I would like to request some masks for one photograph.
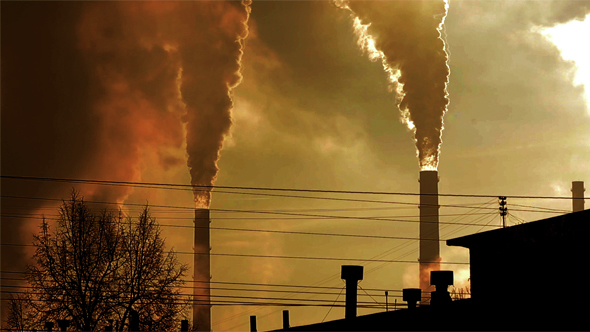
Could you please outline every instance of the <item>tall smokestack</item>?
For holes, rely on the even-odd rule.
[[[209,209],[195,209],[195,217],[194,255],[194,285],[193,294],[194,298],[193,307],[193,329],[199,331],[211,331],[211,315],[210,292],[210,281],[211,277],[210,270],[210,213]]]
[[[419,256],[420,268],[420,287],[423,291],[424,296],[428,298],[428,290],[430,287],[430,271],[440,271],[439,227],[438,183],[438,172],[435,170],[425,170],[420,172],[420,233],[420,252]]]
[[[572,186],[573,212],[583,211],[584,209],[584,182],[582,181],[572,181]]]

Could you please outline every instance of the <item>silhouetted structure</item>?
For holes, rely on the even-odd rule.
[[[250,317],[250,331],[253,332],[257,332],[256,317],[255,315],[251,316]]]
[[[417,304],[421,299],[421,294],[422,290],[418,288],[407,288],[402,290],[402,297],[403,301],[406,301],[409,309],[416,308]]]
[[[465,247],[470,249],[471,287],[471,299],[450,301],[446,287],[453,283],[450,271],[433,272],[433,282],[443,294],[432,296],[432,305],[422,305],[416,308],[385,312],[290,328],[293,331],[358,331],[413,330],[578,330],[587,325],[586,315],[588,308],[589,289],[586,285],[587,274],[585,270],[588,254],[587,236],[590,232],[590,209],[579,212],[448,240],[447,245]],[[411,308],[419,290],[404,290],[404,299]]]
[[[70,321],[68,320],[57,320],[57,323],[60,329],[60,331],[66,331],[70,324]]]
[[[568,319],[575,320],[578,314],[588,309],[587,299],[590,293],[587,283],[586,264],[590,251],[587,243],[590,232],[590,210],[586,210],[501,229],[484,232],[449,240],[447,245],[467,247],[470,251],[471,296],[477,305],[491,307],[504,307],[503,312],[514,310],[518,312],[521,319],[528,318],[535,322],[544,322],[538,328],[546,329],[548,324],[554,324],[555,328],[560,329],[568,323]]]
[[[453,285],[454,282],[453,271],[431,271],[431,285],[434,285],[436,289],[431,295],[431,305],[436,306],[443,306],[449,304],[452,300],[450,295],[448,291],[448,286]]]
[[[288,329],[290,327],[289,318],[289,310],[283,310],[283,329]]]
[[[343,265],[341,268],[341,278],[345,280],[346,287],[345,302],[345,318],[348,319],[355,318],[357,313],[357,293],[358,281],[363,280],[363,266]]]
[[[583,211],[584,209],[584,192],[585,190],[583,181],[573,181],[572,184],[572,211],[575,212]]]
[[[420,251],[419,255],[420,267],[420,288],[425,291],[422,296],[428,297],[430,286],[429,282],[430,278],[430,271],[436,270],[440,270],[439,225],[438,183],[438,172],[434,170],[420,171],[420,174],[420,235]]]
[[[211,331],[211,316],[210,293],[210,228],[210,213],[208,209],[195,209],[195,214],[194,253],[194,286],[193,293],[194,297],[193,310],[193,328],[199,331]]]

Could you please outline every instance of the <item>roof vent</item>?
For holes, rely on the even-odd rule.
[[[341,271],[341,278],[346,281],[345,315],[345,319],[350,319],[356,317],[357,301],[357,291],[358,281],[363,279],[363,266],[343,265]]]
[[[407,289],[403,289],[403,301],[406,301],[408,304],[408,308],[411,309],[416,308],[416,304],[419,300],[420,302],[422,290],[418,288],[405,288]]]
[[[436,289],[431,295],[431,304],[434,306],[440,306],[452,302],[451,296],[448,291],[448,286],[453,285],[454,281],[453,275],[453,271],[431,271],[431,285],[435,285]]]

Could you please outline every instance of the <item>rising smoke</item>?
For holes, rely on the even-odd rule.
[[[231,112],[233,105],[230,91],[242,81],[240,73],[243,41],[247,36],[247,22],[250,11],[250,0],[240,3],[214,1],[210,3],[197,2],[195,6],[205,6],[206,10],[199,11],[205,14],[193,21],[200,22],[194,28],[205,32],[199,42],[186,42],[180,44],[179,51],[183,68],[182,95],[186,105],[186,133],[188,161],[193,186],[209,186],[214,183],[218,170],[217,163],[224,139],[228,135],[231,124]],[[194,189],[196,207],[208,208],[210,203],[210,190],[205,191]]]
[[[113,4],[99,4],[88,10],[80,28],[83,34],[82,47],[87,51],[90,62],[95,65],[95,76],[102,85],[105,92],[102,102],[98,106],[101,114],[112,114],[105,118],[119,121],[121,113],[125,114],[124,119],[135,122],[133,135],[145,144],[153,143],[157,147],[163,146],[170,140],[177,145],[183,131],[180,120],[185,124],[188,164],[193,186],[211,186],[217,177],[219,152],[231,125],[231,111],[232,107],[231,90],[241,82],[240,70],[243,41],[247,34],[247,22],[250,10],[248,2],[218,1],[197,1],[193,2],[128,2]],[[210,188],[193,190],[196,207],[207,208],[210,203]],[[138,151],[123,151],[122,159]]]
[[[8,175],[112,180],[117,181],[141,181],[143,168],[163,170],[175,167],[184,168],[188,153],[193,185],[212,185],[217,172],[216,163],[222,143],[231,123],[230,112],[232,106],[230,91],[241,81],[239,75],[242,39],[246,37],[250,3],[230,1],[152,2],[135,1],[131,2],[14,2],[2,4],[2,173]],[[66,198],[72,184],[17,181],[2,179],[3,193],[21,197]],[[38,217],[25,222],[22,218],[2,216],[2,243],[29,242],[31,234],[37,231]],[[82,185],[75,187],[87,201],[124,202],[132,190],[127,187]],[[23,208],[36,216],[56,208],[41,200],[24,201],[2,197],[3,214],[23,214]],[[2,271],[23,271],[28,256],[22,247],[2,247]],[[195,192],[195,200],[199,206],[208,206],[210,197],[208,192]]]
[[[421,170],[436,170],[438,166],[443,125],[443,118],[449,103],[447,88],[450,73],[445,43],[440,33],[447,13],[448,5],[446,1],[356,1],[338,0],[334,2],[339,7],[349,10],[354,20],[354,27],[359,39],[359,46],[368,52],[371,60],[381,60],[384,68],[397,95],[397,106],[402,114],[402,121],[413,131]]]

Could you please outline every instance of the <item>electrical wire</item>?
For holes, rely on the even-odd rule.
[[[367,295],[377,304],[383,307],[384,309],[385,307],[386,306],[382,304],[376,300],[359,285],[361,284],[357,284],[357,287],[363,291]],[[357,295],[358,297],[358,294]]]
[[[223,209],[209,209],[210,211],[233,212],[251,213],[258,214],[284,215],[293,216],[301,216],[322,219],[356,220],[380,221],[389,222],[394,222],[417,223],[429,223],[442,224],[465,225],[472,225],[468,224],[445,222],[423,221],[417,220],[397,219],[389,218],[373,217],[351,216],[341,216],[327,215],[307,214],[298,213],[278,212],[272,212],[257,210],[245,210]]]
[[[394,240],[420,240],[420,238],[410,237],[383,236],[381,235],[354,234],[332,233],[305,232],[301,231],[287,231],[279,230],[257,229],[232,228],[224,227],[190,226],[192,225],[163,224],[159,224],[158,227],[186,228],[193,229],[197,228],[204,229],[227,231],[257,232],[267,233],[288,234],[301,235],[324,236],[346,237],[361,238],[386,239]],[[5,245],[17,245],[24,246],[20,244],[2,244]],[[442,242],[447,241],[444,239],[437,239]],[[6,217],[7,215],[0,214],[1,217]],[[52,219],[47,220],[61,220],[58,218]],[[433,239],[424,239],[427,240],[435,240]],[[489,213],[485,213],[485,215],[489,215]],[[24,245],[28,247],[32,245]]]
[[[172,288],[179,289],[209,289],[213,291],[224,291],[241,292],[276,293],[299,294],[329,295],[337,295],[337,292],[320,292],[297,290],[287,290],[265,289],[258,288],[256,289],[236,288],[218,287],[209,287],[187,286],[176,286]],[[3,284],[2,288],[30,289],[39,289],[35,286],[11,285],[7,285]],[[0,279],[5,280],[15,280],[24,281],[27,279],[5,278],[0,278]],[[400,295],[390,295],[390,297],[403,297]],[[359,294],[357,295],[362,296],[370,296],[372,295]],[[380,294],[373,294],[373,296],[385,296]],[[402,293],[402,290],[392,290],[398,292]],[[109,291],[112,292],[118,292],[116,291]]]
[[[515,195],[493,195],[471,194],[428,194],[401,192],[352,191],[313,189],[279,188],[263,187],[233,186],[209,185],[195,185],[164,183],[144,182],[122,181],[113,181],[85,179],[60,178],[48,177],[20,176],[12,175],[0,175],[0,178],[20,180],[28,180],[52,182],[59,182],[106,185],[163,189],[181,188],[194,190],[209,191],[217,188],[221,189],[248,190],[271,191],[296,192],[317,193],[344,194],[384,195],[414,196],[427,195],[436,195],[442,197],[473,197],[486,198],[503,196],[509,198],[549,199],[571,199],[571,197],[555,196],[537,196]],[[582,199],[590,199],[589,197]]]
[[[211,298],[224,298],[258,300],[288,301],[296,301],[319,302],[331,302],[331,300],[317,299],[290,298],[265,297],[249,296],[225,295],[218,295],[212,294],[208,296]],[[7,290],[2,293],[13,294],[43,295],[48,294],[44,292],[35,292],[15,291]],[[206,302],[206,300],[198,300],[190,299],[191,295],[189,295],[188,301],[193,302],[200,302],[198,301]],[[359,301],[356,303],[363,304],[374,304],[370,301]],[[371,297],[378,305],[382,305],[375,300]],[[341,299],[340,303],[344,303],[345,301]],[[183,296],[182,294],[178,294],[178,296]],[[119,297],[124,299],[124,296]],[[195,296],[201,296],[200,294]]]
[[[212,306],[230,305],[259,306],[268,306],[291,307],[331,307],[333,304],[316,304],[312,303],[308,304],[302,303],[290,303],[268,302],[239,301],[224,300],[206,301],[195,301],[189,300],[189,305],[195,302],[197,303],[201,303]],[[46,302],[41,300],[36,300],[8,298],[0,298],[0,301],[23,301]],[[369,304],[361,304],[357,306],[360,308],[379,308],[381,307],[371,303]],[[188,304],[185,302],[166,302],[173,304]],[[345,304],[336,304],[332,306],[339,307],[345,307]]]
[[[202,253],[196,252],[174,251],[164,251],[164,253],[184,254],[189,255],[200,255],[221,256],[232,257],[255,258],[265,258],[288,259],[315,260],[344,261],[360,261],[375,262],[410,263],[419,263],[414,261],[389,260],[375,259],[351,258],[326,257],[308,256],[296,256],[274,255],[248,254],[226,253]],[[30,247],[35,245],[21,244],[4,244],[4,243],[0,245],[7,246],[21,246]],[[470,264],[465,262],[439,262],[442,264]]]
[[[332,305],[329,309],[327,313],[324,317],[321,322],[324,322],[327,317],[336,303],[337,303],[338,299],[344,290],[346,288],[344,287],[343,286],[340,292],[334,301]]]
[[[322,281],[315,283],[320,284],[330,281],[339,276],[339,274],[335,274],[327,278]],[[234,318],[240,315],[235,315],[227,318],[221,321],[214,322],[220,324],[233,319]],[[418,247],[410,252],[396,257],[397,258],[404,257],[408,255],[418,251]],[[399,250],[406,246],[413,244],[407,240],[407,245],[401,244],[397,250]],[[489,204],[493,201],[495,201],[495,197],[494,199],[488,202],[480,204],[479,208],[484,205]],[[468,216],[470,212],[467,212],[459,218],[464,218]],[[377,269],[384,266],[389,263],[384,263],[379,267]],[[276,311],[264,315],[267,316],[277,312]],[[379,257],[383,257],[381,253],[380,255],[375,256],[372,258]],[[365,273],[368,274],[374,271],[369,270]],[[250,314],[253,311],[259,310],[260,309],[250,310]],[[244,325],[243,323],[234,327],[238,327]],[[478,210],[478,206],[473,209]],[[365,265],[372,264],[370,262],[367,264],[362,264]],[[385,290],[378,290],[382,292]],[[440,228],[447,227],[444,226]],[[426,293],[428,292],[423,292]]]

